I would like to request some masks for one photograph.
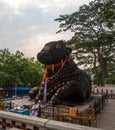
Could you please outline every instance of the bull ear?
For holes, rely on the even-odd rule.
[[[72,51],[72,49],[67,47],[65,53],[66,57],[70,55]]]

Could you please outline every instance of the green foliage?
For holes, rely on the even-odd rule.
[[[40,63],[36,61],[35,62],[33,58],[28,59],[30,58],[25,58],[23,53],[22,53],[18,51],[14,54],[10,53],[8,49],[3,49],[5,50],[0,50],[0,87],[9,88],[9,87],[13,87],[17,85],[32,87],[34,86],[38,86],[41,81],[43,71],[42,73],[42,67]]]
[[[109,84],[115,84],[115,76],[111,77],[110,77],[106,79],[106,83]]]
[[[115,16],[114,7],[115,7],[114,2],[113,0],[94,0],[89,3],[89,5],[82,5],[79,9],[79,10],[69,15],[60,15],[60,17],[54,20],[60,22],[60,30],[57,32],[60,32],[70,30],[74,33],[74,36],[68,42],[69,45],[73,44],[75,48],[74,56],[77,59],[78,65],[83,65],[88,67],[88,65],[91,69],[94,68],[96,69],[97,66],[100,66],[101,69],[100,74],[101,84],[104,85],[105,80],[107,72],[107,66],[108,62],[109,62],[113,63],[115,58],[114,52],[115,46],[115,39],[114,20]]]

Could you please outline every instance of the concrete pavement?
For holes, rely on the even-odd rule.
[[[107,130],[115,130],[115,99],[109,99],[108,102],[109,103],[105,106],[103,110],[101,110],[100,114],[97,115],[97,127],[100,128]]]

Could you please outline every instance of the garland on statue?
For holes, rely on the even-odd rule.
[[[57,71],[55,75],[53,75],[53,77],[59,73],[63,67],[65,63],[69,61],[70,60],[70,56],[69,58],[67,58],[63,61],[62,59],[61,62],[57,64],[53,64],[50,66],[45,65],[44,68],[44,75],[41,83],[41,85],[42,83],[41,88],[43,84],[44,86],[43,97],[43,101],[46,102],[47,100],[47,88],[48,74],[48,70],[50,70],[51,68],[53,74],[55,69],[55,68],[61,65],[61,68]],[[40,88],[39,95],[41,91],[41,90]]]

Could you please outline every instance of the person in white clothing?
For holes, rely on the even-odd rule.
[[[38,112],[39,106],[38,99],[35,99],[35,102],[32,106],[30,110],[30,116],[38,117],[36,116],[38,116]]]

